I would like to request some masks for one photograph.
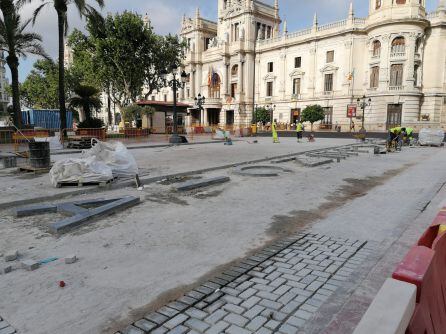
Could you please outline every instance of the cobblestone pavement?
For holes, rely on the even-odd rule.
[[[175,301],[146,316],[118,333],[125,334],[160,333],[227,333],[234,334],[263,333],[297,333],[315,314],[324,303],[348,280],[350,275],[366,260],[370,253],[366,242],[332,237],[310,233],[300,233],[292,237],[279,241],[244,260]]]
[[[15,329],[6,321],[0,317],[0,334],[12,334],[17,333]]]

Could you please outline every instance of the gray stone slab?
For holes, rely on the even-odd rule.
[[[57,206],[55,205],[48,204],[45,204],[41,205],[34,205],[25,207],[17,208],[14,212],[15,217],[25,217],[42,214],[52,213],[56,213],[57,211]]]
[[[111,203],[101,206],[97,208],[91,209],[86,212],[62,220],[58,222],[54,223],[50,225],[50,231],[54,233],[60,233],[79,226],[89,221],[120,211],[130,207],[136,205],[140,202],[140,197],[126,196]]]
[[[188,191],[213,185],[225,183],[230,181],[230,178],[226,176],[218,176],[220,177],[209,178],[207,179],[193,180],[182,183],[176,187],[177,192],[178,191]]]
[[[5,262],[10,262],[15,261],[18,257],[19,253],[18,250],[14,250],[12,251],[7,251],[9,252],[5,253],[4,258]]]

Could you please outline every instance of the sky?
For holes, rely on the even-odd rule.
[[[217,0],[104,0],[106,4],[102,11],[103,14],[121,12],[127,10],[149,15],[155,30],[158,34],[179,33],[182,15],[193,16],[198,6],[203,17],[213,20],[217,18]],[[340,20],[346,18],[351,0],[279,0],[280,14],[281,18],[287,20],[288,30],[292,32],[312,25],[314,13],[318,14],[319,24]],[[31,28],[42,35],[44,48],[53,59],[57,59],[57,19],[55,11],[50,5],[41,12],[35,26]],[[369,0],[353,0],[355,17],[367,17]],[[71,5],[68,15],[70,31],[74,28],[83,29],[84,23]],[[29,57],[26,59],[22,59],[20,65],[20,81],[24,81],[36,58]],[[34,9],[41,1],[35,0],[34,3],[23,8],[22,17],[25,19],[31,17]],[[438,0],[426,0],[428,12],[435,10]],[[263,2],[273,4],[275,0],[263,0]],[[95,0],[87,0],[91,5]],[[8,78],[10,76],[9,68],[7,69]]]

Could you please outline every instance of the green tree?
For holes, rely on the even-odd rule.
[[[25,31],[32,20],[23,21],[19,12],[20,6],[11,0],[0,0],[0,9],[3,15],[0,19],[0,48],[8,53],[6,60],[11,72],[11,87],[13,103],[14,123],[17,128],[21,128],[22,124],[21,114],[20,99],[19,74],[18,70],[19,64],[19,58],[24,57],[28,54],[32,54],[40,56],[47,57],[41,45],[42,37],[37,34]]]
[[[257,107],[255,113],[255,120],[258,122],[266,123],[271,122],[271,114],[270,110],[269,110],[264,107]]]
[[[184,55],[184,43],[180,42],[178,36],[159,36],[155,34],[151,26],[145,23],[140,15],[129,12],[125,12],[121,14],[110,15],[105,18],[93,15],[89,17],[87,28],[89,35],[87,44],[81,40],[84,46],[88,44],[93,55],[94,72],[96,76],[100,78],[102,88],[108,92],[114,102],[121,107],[134,103],[141,97],[143,87],[147,89],[149,94],[161,88],[164,84],[161,72],[173,64],[180,65]]]
[[[325,116],[325,114],[323,108],[319,105],[310,105],[305,108],[302,113],[301,120],[303,122],[310,122],[311,126],[311,131],[313,131],[313,124],[316,122],[324,120]]]
[[[99,90],[96,87],[81,85],[77,87],[73,90],[74,95],[69,100],[69,108],[81,109],[82,113],[80,113],[80,121],[88,120],[91,118],[91,114],[92,110],[98,110],[102,107],[102,103],[99,96],[100,94]]]
[[[59,107],[59,72],[58,65],[50,59],[44,59],[42,60],[38,60],[33,64],[33,68],[30,73],[20,87],[22,103],[31,108],[56,109]],[[65,96],[70,97],[72,90],[78,85],[78,81],[71,74],[69,70],[65,76]]]
[[[94,8],[86,3],[86,0],[41,0],[42,4],[34,11],[34,22],[41,11],[45,6],[52,4],[57,13],[58,29],[58,35],[59,51],[58,55],[59,69],[59,88],[58,92],[59,96],[60,118],[60,128],[64,130],[66,122],[66,107],[65,84],[65,70],[64,63],[65,43],[65,39],[68,29],[68,20],[67,13],[69,5],[74,5],[81,16],[99,15]],[[104,6],[104,0],[94,0],[101,8]],[[22,2],[33,2],[36,0],[19,0]]]
[[[143,87],[145,83],[146,72],[146,68],[152,64],[153,54],[153,49],[157,39],[150,26],[145,25],[140,15],[129,12],[125,12],[121,14],[109,15],[104,19],[100,17],[91,17],[88,21],[87,28],[93,47],[93,61],[96,66],[96,72],[102,82],[102,86],[108,88],[113,101],[121,107],[136,102],[141,95]]]

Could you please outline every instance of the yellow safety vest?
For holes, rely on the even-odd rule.
[[[302,123],[298,123],[296,129],[297,132],[302,132],[303,131],[303,127]]]

